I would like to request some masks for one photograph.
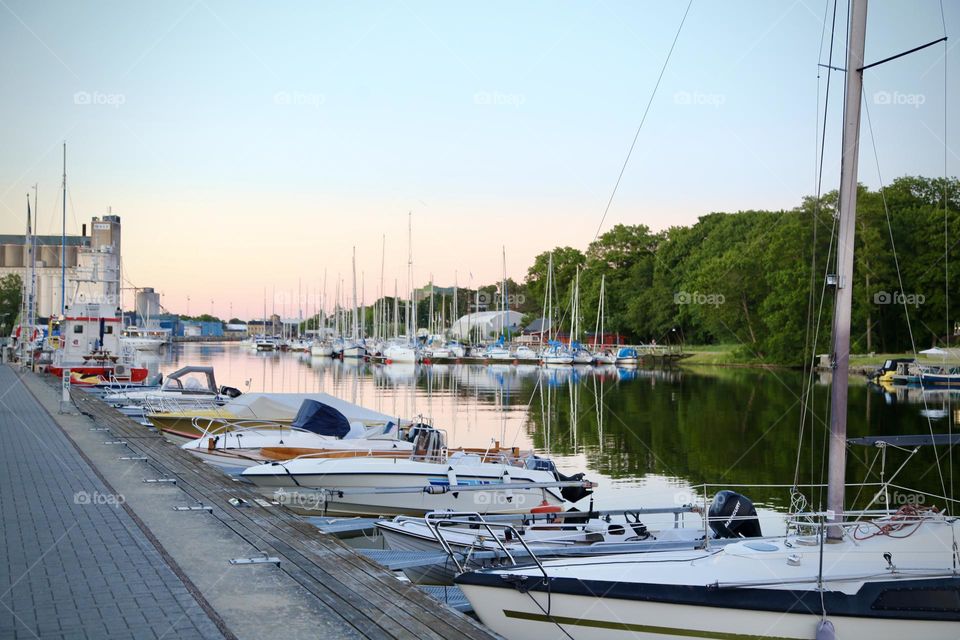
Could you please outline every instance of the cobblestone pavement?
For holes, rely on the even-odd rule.
[[[0,638],[51,638],[222,638],[220,631],[122,506],[123,497],[110,492],[8,365],[0,365]]]

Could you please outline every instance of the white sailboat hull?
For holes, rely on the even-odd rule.
[[[578,640],[663,640],[667,638],[758,638],[810,640],[815,637],[821,616],[656,603],[534,592],[523,594],[513,589],[460,585],[481,621],[494,631],[511,640],[556,640],[565,635],[557,628],[557,621],[567,633]],[[958,637],[958,622],[924,621],[830,616],[838,638],[868,638],[872,640],[901,640],[905,638],[944,639]],[[544,614],[549,610],[553,619]]]
[[[325,344],[313,344],[310,349],[311,355],[318,357],[329,357],[333,356],[333,349],[331,345]]]
[[[355,359],[364,358],[366,355],[366,350],[364,347],[357,345],[352,345],[344,348],[342,354],[342,358],[350,358]]]

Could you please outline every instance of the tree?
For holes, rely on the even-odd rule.
[[[0,335],[7,335],[9,329],[13,327],[16,322],[22,304],[23,290],[23,283],[21,277],[17,274],[8,274],[0,278]]]

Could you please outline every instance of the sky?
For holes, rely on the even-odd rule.
[[[351,292],[351,254],[356,246],[358,287],[369,303],[378,295],[382,263],[385,290],[405,292],[410,215],[415,284],[475,286],[500,280],[505,250],[507,275],[521,280],[534,256],[555,246],[587,247],[596,231],[648,102],[649,110],[601,232],[616,224],[644,224],[655,230],[692,223],[709,212],[791,208],[815,190],[818,129],[825,89],[831,3],[808,0],[694,0],[656,92],[657,80],[688,4],[684,1],[376,2],[295,2],[180,0],[161,2],[0,0],[0,233],[23,233],[26,193],[38,184],[40,233],[60,233],[61,145],[67,142],[67,233],[110,209],[123,220],[123,271],[129,286],[157,288],[170,311],[190,313],[259,317],[263,308],[294,316],[298,292],[308,313],[325,288],[331,301],[340,279]],[[960,111],[959,2],[943,6],[949,41],[866,72],[864,101],[874,136],[864,124],[859,180],[873,187],[903,175],[958,175],[960,123],[947,116]],[[865,60],[877,60],[942,37],[944,28],[938,1],[871,0]],[[824,189],[837,187],[842,73],[833,73],[827,121]],[[840,2],[833,65],[844,66],[845,3]]]

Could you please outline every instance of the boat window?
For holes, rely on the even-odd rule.
[[[113,332],[113,326],[107,325],[105,328],[104,333],[107,334],[112,334]]]
[[[73,333],[78,334],[82,334],[83,332],[83,325],[75,325],[73,329]]]

